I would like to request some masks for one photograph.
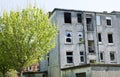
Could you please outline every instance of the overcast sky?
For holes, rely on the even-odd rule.
[[[105,11],[111,12],[112,11],[120,11],[120,0],[0,0],[0,11],[6,10],[10,10],[10,9],[14,10],[24,8],[28,6],[29,4],[34,5],[34,4],[48,12],[48,11],[52,11],[54,8],[58,8],[71,9],[81,10],[90,11],[96,11],[100,12]]]

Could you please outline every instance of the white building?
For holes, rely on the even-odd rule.
[[[97,76],[100,73],[93,72],[94,70],[103,72],[107,70],[109,72],[104,74],[104,75],[98,76],[100,77],[113,77],[113,72],[115,76],[118,77],[120,76],[119,72],[120,70],[120,49],[119,51],[120,45],[120,13],[115,11],[110,13],[104,12],[99,12],[83,11],[77,10],[59,9],[54,9],[51,14],[50,17],[52,24],[57,24],[58,30],[58,35],[56,39],[56,46],[53,50],[49,52],[48,57],[49,57],[48,60],[46,60],[42,61],[40,65],[41,69],[41,72],[45,72],[46,73],[42,76],[44,77],[48,76],[49,77],[99,77]],[[106,69],[109,67],[113,69],[114,70]],[[96,75],[92,75],[94,74],[98,74]],[[115,73],[114,72],[116,70],[117,70]],[[96,67],[96,68],[94,67],[95,65]],[[108,76],[106,76],[107,73]],[[66,71],[67,69],[67,73]],[[79,74],[80,72],[80,76]]]

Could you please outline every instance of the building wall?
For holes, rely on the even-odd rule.
[[[74,72],[81,71],[81,69],[76,69],[73,71],[70,70],[65,72],[61,72],[61,69],[69,67],[72,67],[84,64],[89,64],[90,62],[90,60],[95,60],[95,63],[112,64],[120,64],[120,54],[119,50],[120,46],[120,26],[119,27],[120,21],[120,14],[118,13],[106,13],[81,11],[71,10],[63,10],[59,9],[61,10],[54,10],[51,16],[50,17],[52,24],[57,25],[58,31],[58,35],[56,38],[56,46],[53,50],[49,52],[49,61],[48,60],[41,62],[42,67],[41,70],[44,71],[48,71],[48,77],[61,77],[62,74],[62,77],[75,77],[73,73]],[[72,23],[64,23],[64,12],[68,12],[71,13],[71,19]],[[91,17],[94,30],[92,31],[88,31],[86,22],[87,22],[86,18],[88,18]],[[72,51],[73,53],[73,63],[67,63],[66,57],[66,52]],[[72,35],[72,43],[69,43],[69,44],[65,42],[66,35],[66,31],[71,31]],[[93,41],[95,53],[89,53],[89,50],[88,41]],[[80,60],[80,51],[86,52],[85,53],[85,63],[81,63]],[[113,44],[108,44],[108,36],[107,38],[108,33],[112,33],[113,35]],[[110,51],[115,52],[115,56],[116,60],[115,62],[111,62],[110,59]],[[83,43],[80,44],[79,41],[78,32],[82,32],[83,34],[83,39],[84,39]],[[82,15],[82,23],[78,23],[77,20],[77,13],[83,14]],[[111,26],[107,26],[106,23],[106,17],[111,17],[111,22],[112,22]],[[104,52],[104,62],[100,62],[100,52]],[[101,33],[102,42],[100,44],[98,41],[98,33]],[[100,16],[100,25],[97,25],[96,18],[96,16]],[[93,71],[92,72],[94,75],[95,73],[94,71]],[[100,72],[100,71],[97,71],[96,73]],[[45,66],[44,69],[42,66]],[[105,73],[104,72],[104,71],[101,71],[101,72]],[[46,64],[47,62],[49,64]],[[112,72],[111,70],[110,72]],[[117,75],[117,72],[116,73]],[[88,73],[87,74],[88,76]]]
[[[84,67],[82,68],[76,68],[70,69],[62,70],[62,74],[61,72],[62,76],[60,77],[76,77],[76,74],[79,73],[86,73],[86,77],[91,77],[91,67]]]
[[[101,67],[97,66],[99,67],[92,67],[91,77],[119,77],[120,75],[120,68],[118,67]]]
[[[101,25],[97,25],[97,33],[101,33],[102,35],[102,43],[98,43],[99,49],[98,47],[99,52],[103,51],[104,53],[105,62],[106,64],[111,63],[110,60],[110,54],[109,56],[110,51],[115,51],[116,52],[116,62],[114,63],[119,63],[119,61],[117,59],[118,57],[117,56],[119,51],[119,47],[120,45],[117,45],[117,42],[119,42],[119,38],[120,38],[117,34],[118,34],[119,24],[116,23],[118,23],[117,20],[116,15],[112,14],[96,14],[100,16],[101,16]],[[110,45],[109,43],[108,45],[108,39],[107,35],[108,33],[112,33],[113,35],[113,41],[114,43]],[[111,17],[112,19],[112,23],[111,27],[106,25],[106,17]]]
[[[77,23],[77,18],[76,14],[80,12],[76,12],[66,11],[71,13],[72,23],[71,24],[67,23],[64,23],[64,11],[58,11],[57,14],[57,18],[59,31],[59,35],[60,43],[59,42],[60,46],[60,55],[59,59],[60,57],[60,62],[61,68],[72,66],[75,66],[80,64],[80,60],[79,55],[80,57],[79,52],[81,51],[85,51],[84,46],[84,44],[79,44],[78,33],[79,32],[83,32],[83,25],[81,23]],[[67,52],[72,51],[73,53],[73,58],[74,56],[73,60],[73,63],[72,64],[68,64],[66,58],[66,52],[69,51]],[[72,43],[70,44],[66,43],[65,40],[66,31],[71,31],[72,33]]]

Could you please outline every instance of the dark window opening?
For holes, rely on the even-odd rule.
[[[86,73],[85,72],[83,73],[76,73],[76,77],[86,77]]]
[[[67,58],[67,63],[73,63],[73,53],[71,52],[66,52]]]
[[[64,22],[67,23],[71,23],[71,13],[66,13],[68,12],[64,13]]]
[[[68,32],[67,37],[71,37],[71,34],[69,33]]]
[[[84,53],[82,52],[80,52],[80,55],[84,55]]]
[[[101,42],[102,41],[101,34],[102,33],[98,33],[98,41]]]
[[[91,24],[92,20],[91,18],[86,18],[86,22],[87,24]]]
[[[66,42],[72,42],[71,38],[66,38]]]
[[[82,55],[80,58],[81,62],[84,62],[84,57]]]
[[[80,61],[83,62],[84,62],[84,52],[80,52]]]
[[[108,34],[108,43],[113,43],[113,38],[112,34]]]
[[[47,57],[48,63],[48,67],[49,65],[49,52],[47,55],[48,59]]]
[[[103,61],[104,60],[103,55],[103,53],[100,53],[100,60]]]
[[[86,18],[87,30],[89,31],[93,31],[94,29],[92,23],[92,18]]]
[[[110,60],[113,61],[115,60],[115,56],[114,52],[111,52],[110,55]]]
[[[106,19],[107,25],[111,25],[111,20],[110,19]]]
[[[78,23],[82,23],[82,15],[81,14],[77,14],[77,17]]]

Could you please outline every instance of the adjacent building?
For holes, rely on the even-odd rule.
[[[58,35],[56,38],[56,47],[52,50],[51,50],[47,56],[47,59],[41,62],[40,65],[40,71],[43,72],[43,77],[111,77],[114,75],[115,77],[119,77],[120,75],[120,58],[120,12],[114,11],[110,13],[105,12],[107,11],[101,12],[83,11],[79,10],[59,9],[56,8],[51,12],[50,17],[51,22],[53,25],[57,25],[58,31]]]

